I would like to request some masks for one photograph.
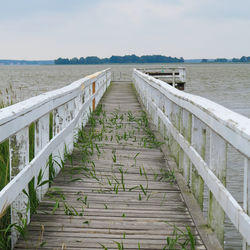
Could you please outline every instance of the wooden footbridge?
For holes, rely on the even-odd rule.
[[[243,237],[243,250],[250,242],[250,219],[248,214],[250,209],[250,120],[205,99],[184,93],[156,79],[137,70],[133,72],[133,83],[122,81],[111,81],[111,71],[108,69],[79,80],[64,88],[35,97],[21,103],[0,110],[0,141],[9,140],[10,168],[11,181],[0,191],[0,203],[1,217],[9,215],[11,219],[8,233],[11,240],[11,248],[19,249],[222,249],[224,241],[224,218],[226,214]],[[239,205],[225,187],[226,158],[227,144],[234,146],[244,157],[245,171],[243,208]],[[210,191],[207,222],[202,215],[204,182]],[[34,121],[34,158],[30,159],[29,155],[31,135],[29,127]]]

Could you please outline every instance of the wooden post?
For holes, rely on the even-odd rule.
[[[172,104],[172,111],[170,115],[170,118],[171,122],[175,128],[179,131],[180,130],[181,110],[179,106],[177,104],[173,103]],[[178,167],[179,165],[179,157],[180,147],[178,143],[172,138],[172,141],[170,141],[171,149],[172,147],[172,153],[174,156]]]
[[[167,117],[170,121],[171,123],[172,121],[171,117],[173,110],[173,102],[171,100],[167,99],[165,99],[165,110],[166,108],[165,112]],[[168,145],[170,149],[171,153],[173,149],[173,147],[172,149],[173,137],[166,127],[166,135],[168,139]]]
[[[173,79],[172,80],[172,86],[175,87],[175,69],[173,69],[172,72]]]
[[[226,185],[226,178],[227,156],[227,145],[225,141],[218,135],[214,132],[210,130],[210,153],[209,166],[210,168],[213,172],[223,184]],[[225,214],[223,210],[218,203],[211,192],[209,192],[209,196],[208,217],[208,224],[215,232],[222,246],[224,245],[224,226]]]
[[[42,150],[49,141],[49,113],[48,113],[35,122],[35,156]],[[37,196],[39,200],[40,202],[42,198],[47,191],[49,187],[49,183],[46,184],[41,186],[37,188]],[[42,180],[39,182],[41,183],[44,181],[49,180],[49,167],[47,166],[47,162],[44,162],[42,169]],[[35,186],[37,185],[37,180],[34,182],[36,183]]]
[[[29,128],[25,127],[10,138],[9,137],[10,156],[10,179],[13,179],[29,162]],[[28,225],[30,218],[30,212],[29,201],[28,196],[21,192],[11,206],[11,224],[15,223],[21,226],[23,226],[25,219]],[[14,228],[12,228],[11,237],[11,243],[13,249],[17,241],[19,234]],[[28,187],[26,187],[25,190],[28,194]],[[18,190],[15,192],[19,192],[22,190]]]
[[[163,121],[159,116],[158,119],[158,130],[163,137],[164,139],[164,125]],[[164,94],[163,96],[160,92],[159,106],[160,110],[164,113],[165,113],[165,108],[164,103],[165,105],[164,98],[165,100]]]
[[[86,91],[87,93],[88,91],[87,96],[86,100],[89,100],[91,98],[92,92],[92,85],[89,85],[88,90],[87,92],[87,88]],[[92,111],[93,106],[92,103],[90,103],[89,108],[86,109],[87,121]]]
[[[244,157],[244,180],[243,197],[243,208],[246,213],[250,216],[250,159],[246,157]],[[250,244],[249,246],[243,238],[243,250],[250,250]]]
[[[158,121],[157,117],[158,119],[157,113],[157,104],[158,100],[157,100],[158,98],[156,90],[151,90],[151,96],[152,104],[153,102],[156,106],[152,105],[151,108],[151,115],[153,123],[157,128],[158,125]]]
[[[57,135],[65,126],[65,105],[62,105],[53,111],[53,136]],[[61,166],[59,165],[62,160],[63,162],[64,158],[64,150],[65,144],[63,143],[61,143],[54,151],[52,155],[54,161],[53,164],[55,172],[55,176],[56,175],[60,172]],[[56,163],[57,162],[59,163]]]
[[[75,115],[76,108],[74,100],[72,100],[65,104],[65,113],[66,111],[65,118],[65,127],[74,119]],[[67,137],[66,136],[65,142],[65,146],[67,150],[67,153],[71,154],[73,151],[74,134],[75,134],[73,130],[72,133],[71,131]]]
[[[205,159],[206,141],[206,129],[203,123],[198,119],[194,116],[192,116],[192,136],[191,143],[192,145],[202,158]],[[203,210],[203,205],[204,185],[204,181],[198,173],[194,166],[192,164],[192,169],[191,186],[192,192],[194,195],[200,206],[201,210]]]
[[[86,95],[85,91],[86,92],[85,86],[83,83],[81,87],[81,92],[75,99],[76,112],[79,112],[82,106],[85,102],[87,99],[86,100]],[[84,113],[86,112],[83,112],[80,118],[78,123],[77,128],[80,129],[82,128],[84,117]]]
[[[94,81],[92,84],[92,95],[95,94],[95,90],[96,92],[95,87],[96,83]],[[92,101],[92,110],[94,113],[95,109],[95,97]]]
[[[82,94],[80,94],[74,99],[75,115],[79,112],[79,111],[81,107],[82,103]],[[74,132],[74,142],[78,141],[77,140],[77,137],[78,131],[81,127],[81,119],[79,119],[78,123],[76,125]]]
[[[182,120],[180,124],[180,131],[181,133],[187,141],[191,144],[192,126],[192,114],[191,114],[187,111],[184,109],[183,108],[182,115]],[[183,157],[181,154],[180,161],[180,168],[182,169],[184,178],[185,178],[186,184],[186,185],[190,187],[190,169],[191,163],[189,157],[182,151],[183,153]]]

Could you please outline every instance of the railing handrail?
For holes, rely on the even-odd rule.
[[[213,196],[209,205],[209,212],[214,214],[214,218],[218,219],[222,210],[226,213],[233,224],[243,237],[245,241],[250,245],[250,215],[249,217],[250,204],[250,119],[232,111],[216,103],[204,98],[180,91],[162,81],[134,69],[134,78],[135,86],[147,110],[152,117],[154,124],[160,129],[159,121],[163,123],[167,131],[167,136],[170,135],[179,146],[186,158],[182,158],[182,163],[179,159],[180,149],[175,152],[176,147],[169,142],[169,146],[174,156],[178,158],[178,167],[182,171],[186,174],[185,179],[187,186],[191,186],[191,190],[196,189],[194,195],[201,207],[203,206],[203,194],[204,190],[197,183],[200,183],[200,176],[206,184]],[[243,209],[225,186],[227,143],[231,144],[237,150],[244,156],[244,194]],[[212,220],[208,215],[208,219],[219,238],[221,243],[223,239],[220,229],[224,226],[217,222],[215,226]],[[206,138],[206,133],[207,127],[210,131],[209,162],[205,162]],[[192,176],[192,165],[190,166],[191,161],[199,176]],[[214,197],[221,208],[213,205],[212,204]],[[193,177],[197,186],[191,182]],[[165,137],[165,130],[162,131],[162,136]],[[192,119],[189,123],[187,119]]]
[[[142,70],[146,69],[148,70],[163,69],[167,69],[171,70],[176,69],[185,69],[185,67],[167,67],[163,66],[165,67],[160,67],[146,68],[136,68],[136,70]]]
[[[25,217],[28,225],[30,218],[29,196],[23,194],[23,190],[28,190],[29,184],[33,178],[37,197],[40,201],[48,189],[48,182],[51,181],[49,174],[48,162],[49,158],[58,163],[52,166],[54,177],[61,171],[57,160],[63,160],[65,152],[71,153],[73,149],[73,145],[78,131],[82,126],[85,126],[91,112],[95,109],[110,83],[111,79],[111,72],[109,68],[76,81],[65,87],[39,95],[0,110],[0,143],[9,138],[9,161],[10,181],[0,192],[0,218],[4,215],[7,208],[11,207],[11,225],[17,224],[21,226],[22,222],[20,215]],[[18,233],[15,228],[11,228],[11,246],[14,247],[18,237]],[[34,157],[30,162],[29,148],[34,151]],[[34,135],[29,130],[29,126],[34,123]],[[31,149],[30,138],[34,140],[34,148]],[[42,179],[40,185],[39,187],[38,176]]]
[[[145,80],[154,88],[159,90],[163,94],[167,96],[170,100],[194,114],[198,118],[208,125],[208,126],[219,134],[234,147],[247,157],[250,157],[250,119],[240,114],[226,108],[219,104],[205,98],[188,93],[180,91],[176,89],[162,81],[141,72],[135,69],[134,73]]]
[[[59,89],[53,90],[28,99],[10,106],[0,109],[0,130],[5,132],[0,132],[0,143],[6,139],[24,127],[31,123],[35,121],[40,117],[61,105],[76,97],[79,90],[90,85],[96,78],[106,73],[110,68],[100,71],[91,75],[87,76]],[[26,117],[23,116],[27,113]]]

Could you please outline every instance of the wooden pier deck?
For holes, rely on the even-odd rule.
[[[131,83],[121,82],[113,82],[101,101],[102,109],[98,109],[94,117],[90,119],[84,133],[76,145],[72,156],[68,158],[61,172],[55,179],[48,193],[38,207],[37,213],[32,216],[25,238],[20,238],[14,249],[133,249],[172,249],[167,246],[167,236],[174,239],[173,232],[175,227],[186,232],[186,225],[190,228],[196,239],[196,249],[206,249],[195,227],[193,220],[183,199],[173,174],[168,167],[168,163],[160,149],[158,142],[148,127],[148,122],[137,99],[136,95]]]

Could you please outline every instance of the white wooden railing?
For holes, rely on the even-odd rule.
[[[138,68],[137,70],[149,75],[153,76],[154,78],[162,80],[170,84],[172,84],[172,86],[177,86],[179,82],[180,83],[186,83],[186,69],[183,67],[155,67],[151,68]]]
[[[202,209],[203,204],[204,182],[209,190],[208,217],[208,226],[212,228],[216,233],[219,240],[222,245],[224,240],[224,224],[225,212],[244,240],[243,249],[247,249],[247,242],[250,246],[250,135],[250,119],[229,110],[213,102],[201,97],[182,92],[165,83],[135,69],[133,73],[133,81],[140,98],[144,105],[153,122],[158,128],[162,136],[168,143],[170,149],[176,160],[179,171],[183,174],[186,184],[189,187]],[[239,152],[244,158],[244,188],[243,206],[242,208],[225,187],[227,166],[227,146],[229,144]]]
[[[70,153],[73,149],[73,145],[78,129],[85,125],[88,119],[90,113],[94,110],[110,83],[111,79],[111,70],[107,69],[81,79],[63,88],[53,91],[45,93],[0,110],[0,143],[9,139],[10,169],[10,175],[11,181],[0,191],[0,215],[3,215],[6,210],[11,206],[11,223],[21,224],[21,217],[25,218],[29,224],[30,216],[28,201],[28,197],[21,191],[28,190],[28,183],[35,177],[35,184],[40,171],[42,171],[44,181],[48,180],[49,176],[49,170],[47,166],[48,157],[52,154],[54,158],[63,160],[65,148]],[[29,162],[29,125],[35,122],[34,150],[35,156],[33,160]],[[37,195],[40,201],[48,189],[48,184],[37,188]],[[12,248],[14,245],[18,236],[16,231],[12,229]],[[50,125],[53,127],[53,136],[51,140],[49,137]],[[56,175],[60,170],[60,166],[54,166]],[[53,115],[53,124],[51,124],[50,117],[51,112]]]

